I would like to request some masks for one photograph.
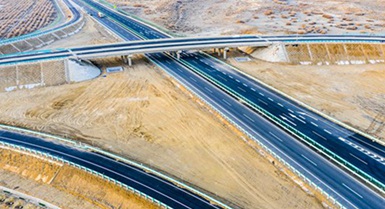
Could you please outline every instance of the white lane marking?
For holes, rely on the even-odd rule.
[[[284,107],[281,103],[278,103],[279,106]]]
[[[269,100],[273,102],[274,100],[272,98],[268,97],[268,101]]]
[[[313,122],[311,122],[311,124],[317,127],[319,126]]]
[[[350,135],[352,136],[348,136],[359,141],[377,150],[383,153],[385,153],[385,151],[382,150],[377,147],[373,146],[373,145],[366,142],[360,139],[356,138],[357,137]]]
[[[206,87],[204,87],[205,89],[211,93],[213,93],[211,90]]]
[[[324,130],[325,132],[331,135],[333,134],[329,131],[325,129]]]
[[[349,187],[343,183],[341,184],[348,189],[362,199],[363,198],[360,194]]]
[[[248,87],[248,85],[244,83],[242,84],[246,87]]]
[[[299,115],[297,116],[304,120],[306,120],[306,118],[301,115]]]
[[[258,101],[266,105],[267,107],[268,105],[268,104],[262,100],[260,99],[258,99]]]
[[[297,111],[299,114],[307,116],[313,119],[314,120],[318,121],[318,119],[314,117],[303,112]]]
[[[247,92],[245,90],[238,86],[237,88],[244,92]]]
[[[295,126],[297,126],[295,123],[289,120],[285,117],[280,115],[281,118],[286,121],[290,123]]]
[[[192,77],[189,78],[195,82],[197,82],[197,80]]]
[[[229,106],[232,106],[230,103],[223,99],[221,100]]]
[[[256,90],[253,88],[250,89],[255,92]]]
[[[273,136],[275,138],[282,142],[284,141],[271,132],[268,133]]]
[[[262,93],[258,93],[262,96],[264,96],[264,94]]]
[[[349,152],[350,155],[363,163],[367,165],[369,164],[360,158],[350,153]]]
[[[325,140],[326,140],[328,139],[318,133],[314,131],[312,131],[314,134]]]
[[[245,117],[249,120],[253,122],[255,122],[253,119],[248,116],[244,114],[242,115]]]
[[[302,154],[301,155],[301,156],[311,163],[317,167],[317,164]]]
[[[288,111],[294,114],[294,113],[295,112],[290,109],[288,109]]]
[[[230,78],[233,79],[233,77],[229,75]]]
[[[228,80],[220,75],[217,76],[219,77],[225,81],[226,81]]]
[[[64,152],[46,147],[27,142],[15,140],[11,138],[5,137],[0,137],[7,139],[11,141],[18,142],[24,144],[28,144],[33,146],[31,147],[36,147],[40,148],[44,150],[49,150],[52,152],[61,154],[87,163],[92,165],[103,169],[129,180],[134,182],[165,197],[170,199],[180,204],[189,208],[191,208],[163,193],[147,185],[141,182],[129,177],[115,171],[109,169],[101,165],[92,162]],[[173,184],[172,184],[161,179],[159,177],[153,176],[148,173],[141,170],[134,166],[130,166],[130,169],[131,168],[136,170],[146,175],[156,179],[177,189],[183,192],[183,190]],[[92,154],[99,156],[103,158],[111,160],[112,159],[103,156],[103,155],[91,153]],[[117,163],[122,165],[126,167],[129,167],[126,165],[117,161]]]
[[[240,83],[240,80],[236,79],[236,82]]]

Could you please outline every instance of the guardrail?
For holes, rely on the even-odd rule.
[[[249,106],[282,128],[295,136],[297,136],[299,139],[325,155],[341,166],[347,169],[361,179],[378,189],[382,192],[385,192],[385,185],[380,182],[350,163],[323,146],[309,137],[294,128],[261,107],[253,103],[253,102],[234,91],[221,82],[212,77],[207,75],[203,73],[197,68],[193,66],[187,62],[181,59],[180,61],[194,71],[203,77],[217,85],[220,88],[234,97],[246,101]]]
[[[261,147],[265,150],[272,156],[285,166],[309,185],[318,191],[323,195],[332,203],[336,206],[342,209],[346,208],[329,194],[317,185],[288,163],[278,155],[260,141],[247,131],[240,126],[234,121],[224,114],[209,102],[205,99],[202,97],[187,85],[183,85],[186,89],[206,104],[217,113],[222,117],[231,123],[235,127],[242,132],[249,138],[255,141]],[[177,77],[173,75],[173,73],[166,70],[170,76],[180,83],[183,84],[184,82],[182,81]],[[158,65],[155,61],[150,58],[149,59],[159,67],[163,69],[162,66]]]
[[[185,184],[158,171],[155,170],[144,165],[130,160],[109,152],[103,150],[99,148],[95,147],[82,143],[73,141],[73,140],[45,133],[30,130],[18,127],[8,126],[9,125],[0,124],[0,128],[11,130],[18,132],[26,133],[30,134],[44,137],[58,140],[79,148],[103,154],[104,155],[128,164],[141,169],[145,171],[155,175],[161,178],[173,183],[194,193],[208,200],[213,203],[222,207],[226,209],[232,209],[232,208],[221,202]],[[112,182],[116,183],[116,180],[110,179]],[[32,153],[37,153],[38,151],[33,150]],[[72,165],[76,165],[74,163],[70,162],[68,163]],[[143,197],[146,194],[141,193]],[[1,144],[6,142],[0,142]],[[43,154],[47,155],[49,154],[44,153]],[[78,165],[74,167],[80,167]],[[150,196],[145,198],[151,198]],[[12,146],[17,146],[16,144]],[[86,170],[89,171],[90,169]],[[164,205],[166,204],[161,203]],[[105,177],[108,178],[110,177]],[[171,207],[166,207],[169,208]]]
[[[16,145],[13,144],[0,141],[0,146],[8,147],[33,154],[36,155],[59,162],[66,164],[87,172],[93,175],[98,176],[106,180],[131,192],[136,195],[145,199],[161,207],[168,209],[172,209],[172,208],[161,202],[129,186],[109,177],[104,175],[105,174],[100,173],[85,167],[71,162],[62,158],[55,156],[42,152]]]

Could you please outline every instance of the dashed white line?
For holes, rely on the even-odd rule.
[[[350,155],[363,163],[367,165],[369,164],[360,158],[350,153],[349,152]]]
[[[277,103],[279,106],[284,107],[281,103]]]
[[[255,92],[256,90],[253,88],[250,89]]]
[[[301,119],[306,120],[306,118],[300,115],[298,115]]]
[[[318,133],[314,131],[312,131],[314,134],[325,140],[326,140],[328,139]]]
[[[253,122],[255,122],[253,119],[248,116],[244,114],[242,115],[245,117],[249,120]]]
[[[275,138],[282,142],[284,141],[271,132],[268,133],[273,136]]]
[[[258,93],[262,96],[264,96],[264,94],[262,93]]]
[[[248,87],[248,85],[244,83],[242,84],[246,87]]]
[[[267,103],[260,99],[258,99],[258,101],[268,106],[268,104]]]
[[[228,102],[227,101],[222,99],[223,102],[227,104],[227,105],[231,107],[232,105]]]
[[[331,135],[333,134],[329,131],[325,129],[324,130],[325,132]]]
[[[240,83],[240,80],[236,79],[236,82]]]
[[[363,197],[358,193],[343,183],[341,184],[348,189],[362,199]]]
[[[197,80],[192,77],[189,78],[195,82],[197,82]]]
[[[302,157],[317,167],[317,164],[302,154],[301,155]]]
[[[211,93],[213,93],[211,90],[206,87],[204,87],[205,89]]]
[[[288,109],[289,112],[294,113],[294,111],[290,109]]]
[[[311,122],[311,124],[317,127],[319,126],[313,122]]]
[[[247,91],[238,86],[237,88],[244,92],[245,92]]]
[[[272,98],[268,97],[268,101],[269,100],[273,102],[274,100]]]

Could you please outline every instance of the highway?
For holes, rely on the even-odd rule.
[[[179,61],[162,53],[148,54],[146,56],[198,95],[247,132],[272,150],[292,166],[308,178],[319,187],[326,191],[341,203],[348,208],[380,208],[385,203],[385,199],[334,165],[316,152],[310,149],[291,135],[283,131],[270,121],[260,115],[253,109],[257,106],[262,108],[281,120],[286,121],[287,125],[299,130],[327,148],[332,149],[345,159],[374,176],[383,182],[384,175],[383,164],[384,149],[381,145],[372,142],[365,137],[351,132],[345,128],[333,123],[269,89],[220,62],[202,53],[184,53]],[[122,15],[113,12],[92,1],[86,1],[91,5],[106,14],[108,18],[96,19],[126,40],[137,40],[141,38],[153,39],[158,38],[168,38],[165,34]],[[299,41],[299,37],[276,37],[270,36],[268,41],[282,41],[287,40],[294,43]],[[85,9],[92,13],[96,11],[84,4]],[[320,40],[319,38],[311,36],[307,41]],[[371,36],[366,38],[370,41],[374,41]],[[245,102],[240,103],[240,97]],[[375,40],[379,43],[383,40]],[[231,96],[223,91],[227,91]]]
[[[140,169],[105,156],[101,154],[88,151],[73,147],[50,140],[50,141],[37,137],[24,135],[3,130],[0,130],[0,140],[7,143],[10,143],[46,153],[75,163],[105,175],[120,182],[132,187],[158,200],[172,208],[191,209],[196,208],[209,209],[220,208],[211,204],[206,200],[169,182]]]

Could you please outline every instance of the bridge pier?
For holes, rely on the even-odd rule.
[[[126,58],[129,66],[132,66],[132,55],[127,55]]]
[[[218,56],[221,56],[221,53],[220,48],[217,48]]]
[[[227,59],[227,52],[229,51],[229,47],[225,47],[227,48],[224,48],[223,57],[225,59]]]
[[[177,60],[180,60],[180,55],[182,51],[180,50],[179,50],[176,52]]]

